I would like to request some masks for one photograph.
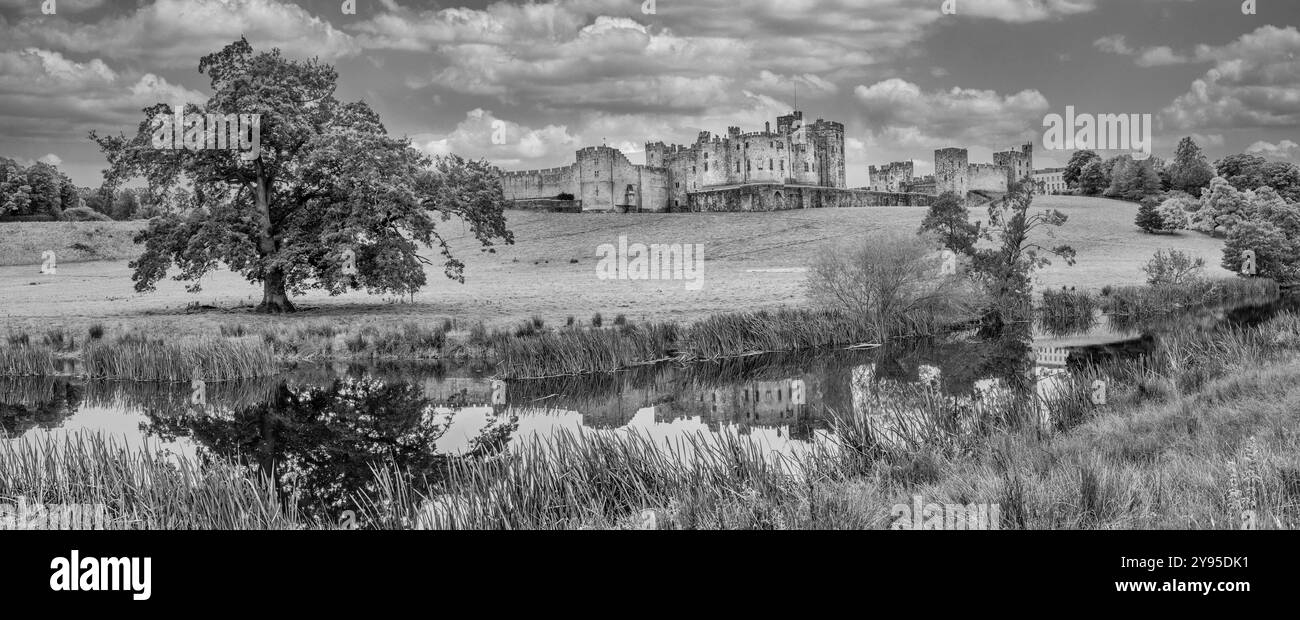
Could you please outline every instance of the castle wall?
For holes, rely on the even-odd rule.
[[[929,195],[870,191],[870,190],[830,188],[811,186],[779,184],[750,184],[741,186],[707,189],[689,194],[689,210],[693,212],[726,212],[771,211],[807,208],[841,208],[895,206],[929,206],[935,197]]]
[[[562,193],[572,194],[576,197],[578,193],[576,178],[576,163],[569,166],[544,170],[503,172],[501,176],[502,187],[506,198],[512,200],[535,198],[555,198]]]
[[[979,190],[983,191],[1002,192],[1008,191],[1008,168],[993,164],[970,164],[967,173],[967,187],[969,191]]]
[[[739,138],[741,143],[743,182],[750,183],[782,183],[786,180],[789,166],[788,159],[789,152],[786,146],[786,137],[771,133],[758,132],[743,135]]]

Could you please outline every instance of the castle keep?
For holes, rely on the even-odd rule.
[[[646,143],[646,165],[634,165],[617,149],[605,146],[579,149],[574,165],[543,170],[503,172],[501,179],[506,198],[523,207],[542,207],[562,195],[570,195],[581,211],[653,212],[688,211],[761,211],[830,206],[867,206],[929,204],[928,197],[897,194],[899,190],[846,189],[844,124],[820,119],[805,125],[800,110],[778,118],[775,132],[768,122],[762,131],[742,133],[740,127],[729,127],[725,136],[700,131],[694,145],[668,145],[662,142]]]

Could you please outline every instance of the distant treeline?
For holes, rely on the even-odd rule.
[[[40,161],[26,167],[14,160],[0,157],[0,221],[46,221],[131,220],[152,218],[165,212],[175,206],[175,199],[165,200],[158,198],[146,189],[132,188],[119,188],[114,190],[76,186],[69,177],[55,166]]]

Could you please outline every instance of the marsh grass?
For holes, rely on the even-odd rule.
[[[199,338],[170,341],[132,337],[125,337],[115,342],[95,341],[84,348],[83,357],[87,375],[93,379],[175,382],[188,382],[195,378],[207,381],[222,381],[274,375],[281,369],[270,349],[259,342],[210,338]]]
[[[131,447],[97,434],[74,434],[64,437],[39,435],[0,442],[0,497],[10,498],[23,497],[29,503],[52,505],[84,504],[103,505],[106,509],[105,529],[297,529],[303,522],[293,511],[282,506],[270,481],[245,468],[219,460],[199,464],[161,452],[149,446]]]
[[[15,377],[50,376],[57,375],[56,352],[45,346],[12,346],[0,347],[0,376]]]

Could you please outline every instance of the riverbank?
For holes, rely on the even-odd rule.
[[[847,529],[900,527],[897,507],[921,504],[997,506],[997,526],[1005,529],[1240,528],[1244,513],[1261,530],[1300,526],[1300,443],[1295,432],[1300,404],[1300,317],[1287,313],[1250,328],[1219,328],[1167,338],[1141,363],[1114,364],[1079,374],[1053,398],[993,400],[972,411],[949,399],[920,396],[918,410],[885,410],[880,417],[841,412],[821,448],[779,463],[743,435],[707,436],[667,445],[635,432],[560,432],[488,454],[448,459],[435,477],[415,479],[392,467],[378,473],[374,494],[352,498],[358,525],[369,527],[625,529],[646,526],[651,508],[655,527],[667,529]],[[200,465],[172,453],[118,444],[102,433],[58,439],[36,438],[0,443],[0,495],[48,504],[104,504],[110,528],[180,527],[257,529],[330,528],[339,524],[312,521],[295,512],[284,488],[261,476],[256,466],[213,461]],[[882,442],[878,429],[889,428],[890,416],[916,418],[931,420],[962,412],[979,420],[972,432],[943,432],[943,425],[913,442]],[[1108,381],[1110,398],[1104,405],[1088,401],[1090,386],[1097,379]],[[1061,424],[1025,424],[1044,405]]]

